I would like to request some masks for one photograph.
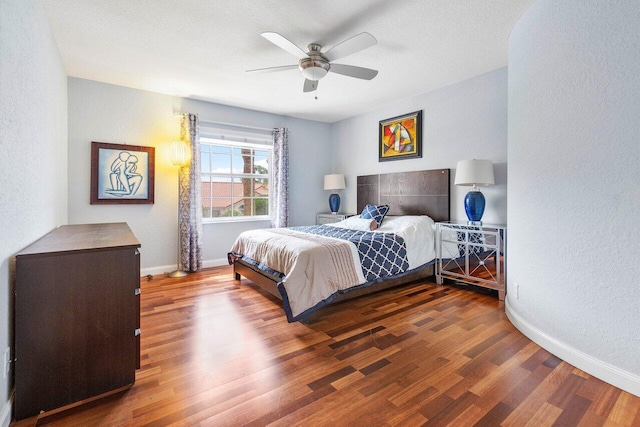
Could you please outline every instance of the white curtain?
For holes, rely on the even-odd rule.
[[[179,235],[180,249],[178,269],[184,271],[198,271],[202,266],[202,240],[201,179],[200,174],[201,166],[200,147],[198,131],[199,124],[197,114],[183,114],[181,121],[181,140],[189,144],[191,152],[191,161],[179,169],[179,202],[178,206],[179,216]]]
[[[288,176],[289,172],[288,167],[288,132],[287,128],[277,128],[273,130],[273,168],[271,188],[272,190],[269,209],[272,227],[287,227],[289,222],[288,213]]]

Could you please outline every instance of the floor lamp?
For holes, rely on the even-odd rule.
[[[190,162],[190,153],[189,146],[184,141],[177,141],[172,143],[171,150],[171,159],[173,164],[181,168]],[[167,274],[168,277],[175,278],[187,276],[188,272],[180,270],[181,244],[180,209],[180,170],[178,173],[178,224],[177,265],[177,269]]]

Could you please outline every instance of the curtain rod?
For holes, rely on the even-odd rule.
[[[244,129],[253,130],[271,133],[273,132],[274,128],[266,128],[250,126],[230,123],[210,121],[208,120],[200,120],[201,125],[202,124],[218,126],[222,126],[236,128]]]

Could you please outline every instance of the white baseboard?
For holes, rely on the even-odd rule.
[[[141,276],[154,275],[166,274],[167,273],[176,270],[177,266],[178,265],[172,264],[174,265],[157,266],[155,267],[141,268],[140,274]]]
[[[203,261],[203,268],[207,268],[230,265],[227,258],[222,258],[220,259],[207,260]]]
[[[141,277],[149,275],[163,275],[169,272],[173,271],[177,269],[176,263],[171,265],[159,266],[154,267],[142,268],[140,272]],[[208,268],[220,266],[228,265],[228,262],[227,258],[217,259],[207,260],[203,261],[203,268]]]
[[[10,426],[12,415],[13,391],[12,390],[9,400],[5,402],[0,413],[0,427],[6,427]]]
[[[634,374],[621,369],[593,357],[563,343],[534,327],[511,309],[508,297],[505,301],[505,309],[507,316],[511,322],[516,328],[530,339],[542,347],[556,356],[591,375],[632,394],[640,397],[640,376]]]

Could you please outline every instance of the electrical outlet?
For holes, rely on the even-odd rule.
[[[3,378],[7,378],[10,368],[10,349],[8,346],[4,353],[4,363]]]

